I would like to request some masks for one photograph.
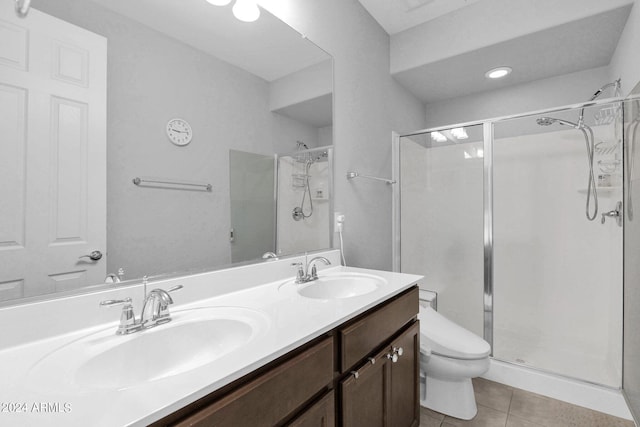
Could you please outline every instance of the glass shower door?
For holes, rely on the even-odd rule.
[[[566,111],[499,121],[494,124],[493,165],[493,230],[494,358],[613,387],[621,386],[622,276],[622,227],[614,215],[622,199],[622,136],[620,120],[620,103],[588,108],[584,111],[585,127],[578,126],[581,110]]]
[[[482,124],[463,128],[450,129],[400,138],[400,268],[401,272],[425,275],[421,287],[438,293],[438,311],[453,321],[478,335],[483,337],[483,141]]]

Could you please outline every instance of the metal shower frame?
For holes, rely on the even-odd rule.
[[[433,132],[449,130],[453,128],[483,125],[483,186],[484,264],[483,302],[484,338],[491,346],[491,356],[493,357],[493,344],[494,339],[493,328],[494,301],[493,282],[494,267],[493,216],[493,154],[494,124],[513,119],[537,116],[545,114],[562,112],[595,106],[616,103],[620,103],[623,109],[623,118],[625,101],[640,99],[640,96],[632,96],[625,98],[617,97],[579,103],[549,109],[545,109],[481,120],[435,127],[404,133],[393,133],[392,144],[392,179],[401,184],[400,167],[400,139],[404,137],[418,136]],[[393,187],[392,204],[392,261],[393,271],[400,272],[401,252],[400,238],[401,234],[401,216],[400,195],[401,185],[397,185]],[[546,372],[542,369],[533,368],[539,371]]]

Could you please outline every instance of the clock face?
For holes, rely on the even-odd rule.
[[[193,135],[191,127],[188,122],[184,120],[179,118],[169,120],[166,127],[166,132],[168,137],[171,142],[179,146],[184,146],[190,143]]]

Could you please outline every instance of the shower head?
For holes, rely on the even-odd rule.
[[[572,127],[578,129],[581,127],[578,124],[568,121],[560,119],[549,117],[541,117],[536,120],[536,123],[541,126],[549,126],[555,123]]]
[[[555,119],[548,117],[541,117],[536,120],[536,123],[541,126],[548,126],[553,124],[554,122],[555,124]]]

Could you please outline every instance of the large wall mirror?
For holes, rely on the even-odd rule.
[[[248,24],[235,19],[229,7],[216,7],[203,0],[164,1],[144,0],[33,0],[27,18],[17,18],[12,0],[0,0],[0,126],[3,130],[0,163],[0,305],[52,297],[73,292],[88,292],[143,277],[214,269],[233,264],[262,261],[262,255],[269,252],[278,256],[330,247],[333,64],[330,56],[265,10],[257,21]]]

